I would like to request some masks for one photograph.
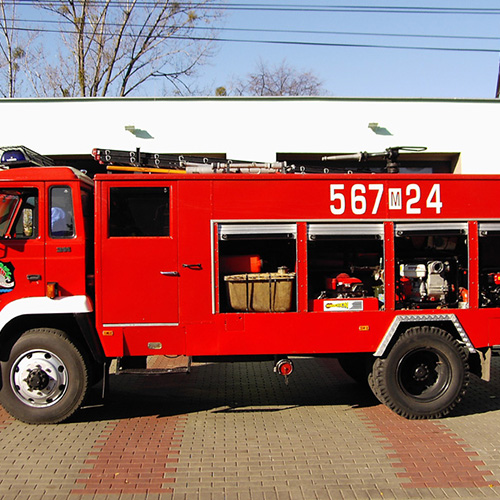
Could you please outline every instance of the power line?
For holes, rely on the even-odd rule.
[[[389,45],[377,44],[344,43],[326,42],[315,42],[287,40],[276,40],[221,38],[193,36],[165,35],[160,34],[154,38],[159,38],[179,40],[220,42],[231,43],[266,44],[273,45],[289,45],[302,46],[325,47],[354,48],[388,49],[409,50],[436,51],[459,52],[492,53],[500,53],[500,49],[475,48],[463,47],[442,47],[420,46]],[[75,34],[73,30],[58,30],[13,27],[13,31],[23,31],[49,33]],[[136,37],[141,37],[141,35],[127,34],[123,36]]]
[[[500,49],[464,47],[448,47],[380,44],[374,43],[346,43],[322,41],[258,39],[249,39],[233,37],[170,35],[166,34],[163,38],[196,41],[213,41],[225,43],[235,43],[324,47],[388,49],[409,50],[499,53]],[[199,30],[208,30],[213,33],[224,32],[247,33],[267,33],[297,35],[367,36],[378,37],[433,39],[499,41],[500,37],[476,36],[415,34],[338,31],[299,30],[253,28],[188,26],[181,28],[177,26],[165,26],[164,29],[175,29],[177,33]],[[346,6],[341,5],[333,6],[325,6],[311,5],[305,7],[294,4],[252,4],[230,3],[222,4],[214,2],[207,4],[199,2],[178,2],[179,7],[204,8],[222,6],[237,9],[243,9],[268,10],[276,8],[295,9],[311,11],[318,9],[348,9],[353,12],[358,12],[358,9],[367,9],[374,12],[383,9],[393,9],[388,7]],[[500,9],[423,7],[402,7],[405,12],[426,11],[454,13],[500,13]],[[8,28],[14,31],[27,31],[39,33],[60,34],[74,34],[74,30],[42,28],[31,26],[27,28],[14,25]],[[8,22],[17,23],[32,23],[49,25],[56,23],[60,26],[71,22],[67,21],[46,19],[37,21],[25,19],[9,19]],[[152,6],[157,3],[150,0],[140,0],[136,3],[145,6]],[[120,5],[124,6],[131,4],[122,0],[115,0],[111,5],[116,6]],[[22,4],[40,5],[44,2],[30,0],[24,0]],[[103,0],[88,0],[92,4],[97,6],[104,4]],[[130,24],[131,28],[149,27],[147,24]],[[119,23],[107,23],[107,27],[119,27]],[[13,0],[3,0],[7,3],[14,3]],[[129,34],[132,38],[137,35]]]
[[[252,28],[224,27],[218,27],[190,26],[185,29],[220,32],[268,33],[287,34],[322,35],[361,36],[386,37],[435,39],[466,40],[499,41],[500,37],[488,36],[462,35],[449,35],[427,34],[405,33],[356,32],[352,31],[307,30]],[[7,22],[44,24],[70,24],[69,21],[65,21],[48,19],[43,20],[29,19],[6,19]],[[152,27],[147,24],[142,25],[131,23],[129,27]],[[105,23],[111,27],[119,27],[120,23]],[[176,28],[173,24],[172,26],[166,26],[167,29]]]
[[[355,32],[347,31],[299,30],[269,29],[257,28],[238,28],[214,27],[214,31],[228,31],[243,32],[297,34],[322,35],[370,36],[379,37],[391,37],[414,38],[468,40],[499,41],[500,37],[465,35],[446,35],[398,33]],[[210,28],[199,27],[195,27],[195,29],[201,29],[206,30]]]
[[[361,48],[386,49],[441,51],[468,52],[500,53],[500,49],[472,48],[442,47],[418,46],[404,46],[392,45],[370,44],[335,43],[333,42],[318,42],[296,41],[274,40],[254,40],[217,38],[213,41],[222,42],[253,43],[268,44],[299,45],[304,46],[327,47]],[[190,39],[199,40],[209,40],[209,38],[195,37],[189,37]]]
[[[265,11],[306,12],[336,12],[359,13],[376,13],[421,14],[466,14],[481,15],[500,14],[500,9],[496,8],[455,8],[433,7],[422,7],[418,6],[414,7],[372,6],[360,5],[362,6],[350,6],[340,5],[336,6],[312,5],[305,7],[300,5],[294,4],[283,5],[279,4],[224,4],[199,5],[195,4],[192,8],[204,8],[208,9],[213,8],[228,10]],[[153,2],[144,2],[152,6]]]
[[[452,7],[392,6],[346,5],[313,5],[305,6],[297,4],[279,4],[243,3],[191,2],[177,2],[177,6],[182,9],[186,8],[195,9],[214,10],[267,11],[296,12],[320,12],[375,13],[420,14],[487,15],[500,15],[500,8],[480,8],[472,7],[468,8]],[[44,1],[36,0],[26,0],[22,2],[10,0],[6,0],[4,4],[10,4],[38,6],[43,6]],[[117,7],[126,8],[130,6],[130,0],[116,0],[109,6],[113,8]],[[139,0],[136,5],[142,7],[155,7],[159,3],[149,0]],[[89,0],[87,5],[101,6],[105,5],[105,0]]]

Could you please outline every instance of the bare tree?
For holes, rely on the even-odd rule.
[[[16,0],[4,1],[6,0],[0,0],[0,94],[4,97],[15,97],[18,91],[19,83],[19,74],[21,70],[22,62],[26,56],[26,49],[33,37],[21,36],[17,28],[17,8],[18,4]]]
[[[233,92],[237,95],[260,96],[317,96],[325,93],[322,83],[316,75],[310,71],[303,72],[291,66],[284,59],[279,65],[273,66],[260,60],[254,72],[248,74],[244,80],[239,79],[232,84]]]
[[[57,15],[61,21],[61,31],[66,52],[62,50],[60,60],[47,66],[50,80],[50,86],[55,95],[105,96],[110,95],[127,96],[152,79],[162,79],[168,81],[180,94],[189,90],[182,77],[188,77],[211,51],[212,32],[197,38],[193,33],[197,27],[209,29],[221,13],[210,5],[216,0],[203,0],[182,2],[153,0],[146,2],[139,0],[131,0],[116,2],[109,0],[60,0],[40,3],[43,8]],[[63,72],[54,71],[62,62],[65,66]]]

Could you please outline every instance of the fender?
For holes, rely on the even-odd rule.
[[[60,297],[53,299],[46,297],[36,297],[22,298],[11,302],[4,307],[0,312],[0,331],[11,321],[21,316],[33,315],[58,314],[81,314],[93,312],[93,306],[91,300],[85,295],[80,296]]]
[[[400,315],[395,317],[385,335],[374,354],[374,356],[379,357],[383,356],[386,351],[388,346],[396,333],[401,323],[418,323],[441,322],[451,322],[454,326],[461,339],[470,353],[475,353],[477,352],[461,324],[455,314],[429,314],[425,315]]]

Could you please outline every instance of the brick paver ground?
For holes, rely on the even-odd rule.
[[[52,426],[31,426],[15,421],[0,409],[0,499],[136,500],[141,499],[257,499],[261,500],[324,499],[425,498],[431,499],[500,497],[500,358],[494,358],[493,382],[488,384],[474,379],[464,400],[449,418],[431,421],[408,421],[395,415],[344,374],[335,360],[295,359],[296,369],[288,384],[272,372],[272,363],[208,364],[193,366],[191,374],[176,373],[146,377],[131,374],[111,376],[112,391],[107,406],[89,406],[79,412],[71,422]],[[97,390],[89,402],[94,402]]]

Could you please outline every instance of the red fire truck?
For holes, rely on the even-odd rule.
[[[196,166],[180,158],[181,171],[167,168],[116,167],[125,172],[97,174],[93,180],[74,168],[53,166],[12,168],[0,171],[0,315],[1,405],[16,418],[31,423],[56,423],[68,418],[81,406],[90,385],[106,376],[110,359],[117,358],[119,370],[143,364],[149,356],[184,355],[205,360],[274,359],[277,372],[289,376],[294,356],[335,356],[351,377],[369,385],[377,398],[398,414],[411,419],[442,417],[463,398],[471,373],[488,380],[491,355],[500,340],[500,207],[495,195],[500,176],[436,174],[364,174],[288,172],[287,166],[206,162]]]

